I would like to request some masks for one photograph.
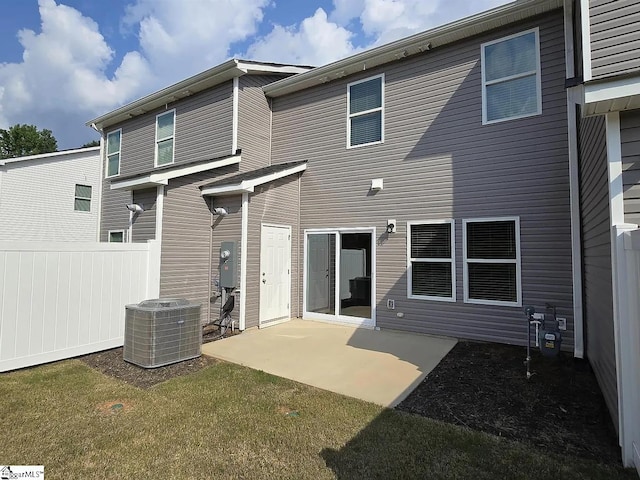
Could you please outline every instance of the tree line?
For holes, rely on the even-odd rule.
[[[14,158],[19,157],[54,152],[58,150],[57,141],[51,130],[45,129],[40,130],[34,125],[20,124],[16,124],[7,129],[0,129],[0,159]],[[84,144],[81,148],[91,147],[100,145],[100,141],[94,140]]]

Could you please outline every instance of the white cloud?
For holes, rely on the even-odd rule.
[[[284,27],[276,24],[270,33],[250,46],[247,52],[247,56],[257,60],[286,63],[320,65],[342,58],[354,53],[355,49],[351,43],[352,32],[328,20],[327,14],[322,8],[318,8],[313,16],[306,18],[301,22],[299,27],[294,26]]]
[[[269,0],[184,0],[138,0],[127,8],[123,24],[128,28],[137,30],[141,53],[148,61],[155,75],[167,84],[189,76],[216,65],[228,57],[231,45],[256,33],[257,27],[263,18],[263,9],[270,4]]]
[[[312,15],[286,27],[275,22],[267,36],[255,37],[266,11],[277,19],[278,4],[270,0],[133,0],[123,13],[122,28],[135,41],[128,52],[115,52],[100,31],[98,24],[75,9],[52,0],[39,0],[41,27],[39,31],[24,29],[17,32],[17,37],[23,48],[22,62],[0,64],[0,129],[16,123],[30,123],[53,130],[61,148],[75,147],[93,136],[83,125],[86,120],[224,61],[233,51],[245,50],[247,56],[256,60],[321,65],[347,56],[366,48],[390,41],[506,2],[502,0],[481,0],[474,2],[463,0],[333,0],[333,9],[328,12],[319,7]]]

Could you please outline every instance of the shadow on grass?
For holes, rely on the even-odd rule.
[[[444,424],[406,413],[386,410],[339,450],[328,448],[319,452],[326,464],[339,480],[370,479],[511,479],[577,479],[582,478],[615,480],[636,478],[633,471],[610,465],[604,465],[574,457],[556,455],[521,444],[459,427]]]

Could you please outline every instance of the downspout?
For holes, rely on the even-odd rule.
[[[208,325],[212,322],[211,315],[211,309],[212,287],[212,267],[213,263],[212,259],[213,255],[212,253],[213,241],[213,231],[214,215],[212,211],[211,204],[212,200],[207,202],[210,210],[210,224],[209,247],[209,255],[208,278],[208,297],[207,320]]]
[[[582,254],[582,247],[580,209],[580,199],[579,168],[576,107],[581,101],[582,87],[572,87],[567,89],[566,98],[568,138],[569,176],[570,208],[571,245],[572,253],[572,284],[574,336],[574,357],[579,358],[584,358],[584,326],[583,303]],[[573,0],[564,0],[564,33],[566,78],[571,80],[575,76],[574,53]]]

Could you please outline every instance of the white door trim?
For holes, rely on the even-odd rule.
[[[354,227],[350,228],[328,228],[304,229],[303,282],[303,319],[307,319],[316,321],[369,328],[376,328],[376,322],[377,304],[376,297],[376,280],[377,276],[376,267],[376,227]],[[336,234],[335,284],[339,286],[340,274],[338,261],[339,257],[338,253],[340,248],[340,234],[345,233],[371,233],[371,319],[345,316],[338,313],[331,315],[307,311],[307,282],[308,236],[314,234],[324,234]],[[339,293],[339,288],[335,288],[334,295],[337,297],[335,302],[336,308],[340,304]]]
[[[262,310],[261,299],[259,301],[259,312],[258,327],[263,328],[275,325],[289,321],[291,317],[291,302],[292,298],[291,294],[292,282],[292,226],[290,225],[277,224],[273,223],[261,223],[260,239],[260,271],[262,268],[262,236],[264,227],[280,228],[288,230],[289,253],[288,258],[288,267],[289,275],[288,273],[287,306],[288,315],[287,318],[273,321],[262,321],[263,314]],[[261,293],[261,287],[259,283],[258,288]],[[259,277],[259,282],[262,280]]]

